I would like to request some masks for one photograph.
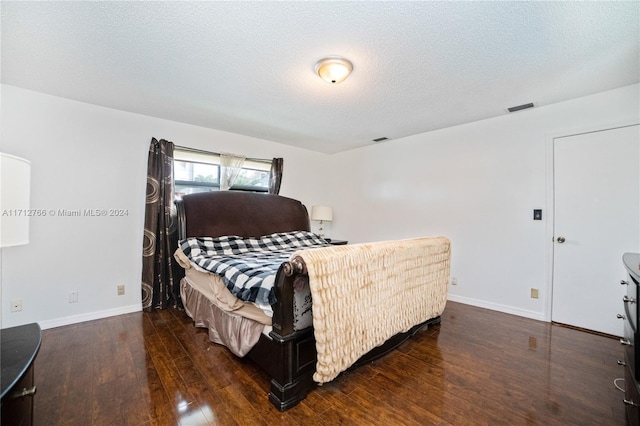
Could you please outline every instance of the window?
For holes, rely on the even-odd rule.
[[[221,173],[220,158],[218,154],[179,149],[174,149],[174,181],[176,198],[180,198],[184,195],[201,192],[216,191],[220,190]],[[242,169],[230,190],[236,190],[260,192],[268,192],[271,160],[246,159]]]

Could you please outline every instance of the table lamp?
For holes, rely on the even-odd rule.
[[[320,225],[318,235],[324,239],[323,221],[333,221],[333,212],[332,207],[328,206],[312,206],[311,213],[311,220],[320,221]]]
[[[30,162],[22,158],[0,152],[0,247],[10,247],[29,243],[29,213],[30,185]]]

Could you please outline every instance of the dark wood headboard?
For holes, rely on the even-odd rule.
[[[274,233],[295,231],[302,230],[309,231],[310,227],[307,209],[300,201],[277,195],[247,192],[223,191],[214,191],[186,195],[176,202],[178,218],[178,236],[179,240],[189,237],[217,237],[227,235],[235,235],[243,237],[257,237]]]

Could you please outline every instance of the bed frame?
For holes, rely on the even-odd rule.
[[[297,276],[306,274],[306,266],[301,259],[282,263],[277,273],[274,287],[277,301],[273,306],[272,330],[269,338],[261,334],[259,341],[246,356],[263,369],[271,377],[269,397],[270,402],[281,411],[291,408],[305,398],[308,392],[316,386],[312,378],[316,367],[316,351],[313,327],[298,331],[294,331],[293,283]],[[178,234],[180,240],[188,237],[236,235],[244,237],[256,237],[273,233],[303,230],[309,231],[310,227],[307,209],[300,201],[271,194],[225,191],[217,191],[187,195],[177,202]],[[408,331],[394,336],[359,359],[351,369],[380,357],[391,351],[423,327],[441,322],[439,316],[415,326]]]

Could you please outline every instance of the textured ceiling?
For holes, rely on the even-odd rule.
[[[1,79],[3,83],[89,103],[237,133],[332,154],[366,145],[379,136],[393,139],[505,114],[507,107],[532,102],[541,106],[639,82],[639,2],[164,2],[1,2]],[[312,72],[316,60],[329,55],[344,56],[354,63],[353,74],[337,86],[325,83]]]

